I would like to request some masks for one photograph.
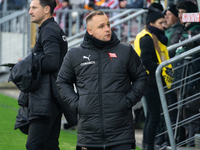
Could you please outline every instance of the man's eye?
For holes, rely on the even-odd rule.
[[[103,26],[100,26],[100,28],[103,28]]]
[[[107,24],[108,27],[110,27],[110,24]]]

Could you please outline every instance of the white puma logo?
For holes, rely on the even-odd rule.
[[[63,41],[67,41],[67,36],[63,35],[62,37]]]
[[[87,56],[83,56],[83,58],[88,59],[89,62],[90,60],[90,56],[91,56],[90,54],[87,58]]]

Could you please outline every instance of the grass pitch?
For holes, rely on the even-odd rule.
[[[27,135],[21,133],[19,129],[15,130],[14,129],[15,122],[17,113],[19,108],[17,100],[13,98],[6,96],[0,93],[0,150],[26,150],[25,143],[26,145]],[[61,150],[75,150],[76,148],[76,144],[77,138],[76,131],[72,130],[61,130],[60,135],[59,142],[59,146]],[[138,148],[136,148],[136,150],[141,150]]]

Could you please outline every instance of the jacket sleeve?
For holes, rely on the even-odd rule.
[[[148,86],[148,81],[149,77],[146,71],[146,69],[143,65],[139,57],[132,47],[131,48],[131,56],[129,64],[129,72],[128,72],[132,83],[131,87],[127,93],[126,95],[127,99],[127,103],[130,100],[132,104],[132,106],[136,104],[136,103],[140,101],[145,91],[145,90]]]
[[[41,43],[43,47],[44,57],[44,59],[42,61],[42,73],[51,73],[59,70],[60,62],[60,46],[58,34],[50,28],[44,28],[42,32],[41,33]]]
[[[56,84],[61,97],[64,101],[68,101],[67,102],[70,106],[70,107],[73,111],[77,111],[78,101],[79,98],[77,93],[75,93],[73,85],[75,82],[75,76],[74,69],[71,63],[70,56],[70,50],[65,57],[57,78]]]

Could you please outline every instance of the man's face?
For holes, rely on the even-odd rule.
[[[166,13],[166,16],[167,26],[170,27],[175,24],[178,20],[178,19],[172,12],[168,10]]]
[[[161,18],[157,19],[154,23],[150,23],[150,25],[155,27],[163,31],[164,31],[164,28],[165,18]]]
[[[95,15],[97,16],[93,16],[92,20],[90,20],[87,24],[87,30],[90,35],[102,41],[110,41],[112,33],[111,32],[110,23],[108,17],[105,15]]]
[[[29,14],[31,15],[31,22],[38,24],[39,26],[46,20],[45,16],[46,10],[45,11],[46,7],[43,8],[40,4],[40,0],[32,0],[30,6]]]
[[[186,12],[186,10],[184,9],[179,9],[178,12],[179,12],[179,16],[178,16],[180,20],[181,24],[183,24],[182,17],[184,12],[185,14]]]

